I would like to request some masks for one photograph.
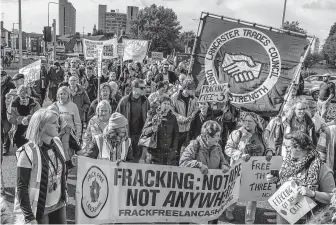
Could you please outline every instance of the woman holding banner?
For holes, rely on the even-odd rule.
[[[179,163],[180,167],[188,167],[199,168],[203,174],[207,174],[209,169],[221,169],[224,173],[228,171],[230,167],[229,163],[225,160],[223,152],[221,146],[219,145],[219,141],[221,137],[221,128],[219,124],[215,121],[209,120],[202,125],[201,134],[187,146],[185,150],[181,155],[180,161]],[[218,224],[218,219],[209,222],[209,224]]]
[[[225,147],[225,151],[226,155],[230,157],[230,161],[231,165],[237,161],[242,159],[243,160],[248,161],[251,156],[265,156],[269,159],[273,156],[273,151],[269,149],[268,145],[266,141],[263,136],[263,127],[262,118],[256,114],[251,112],[246,113],[241,113],[241,117],[244,123],[243,127],[239,128],[240,129],[234,131],[230,134]],[[245,224],[253,224],[255,220],[256,206],[257,201],[252,201],[246,206],[245,219]],[[226,210],[226,218],[229,220],[234,220],[233,212],[235,208],[235,203]]]
[[[316,201],[318,205],[317,209],[325,205],[329,205],[332,196],[331,194],[335,188],[335,182],[332,171],[323,163],[310,138],[308,135],[301,131],[296,131],[284,136],[288,141],[286,145],[287,153],[280,170],[279,177],[276,177],[270,174],[266,176],[268,182],[277,183],[281,185],[290,180],[294,180],[297,184],[299,186],[297,190],[300,195],[306,196]],[[277,217],[277,224],[283,224],[288,223],[279,214]]]

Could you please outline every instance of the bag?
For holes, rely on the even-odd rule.
[[[138,145],[144,147],[155,149],[157,148],[157,134],[156,132],[150,136],[141,135],[139,140]]]

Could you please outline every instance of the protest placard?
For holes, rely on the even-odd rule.
[[[104,160],[99,160],[78,156],[78,165],[77,178],[76,201],[76,223],[83,224],[126,223],[150,223],[161,222],[176,223],[183,222],[198,223],[216,219],[221,215],[228,206],[237,201],[239,192],[241,172],[241,164],[236,164],[225,174],[220,170],[210,170],[207,175],[201,174],[200,168],[184,168],[172,166],[168,166],[128,163],[122,163],[118,166],[112,162]]]
[[[30,84],[36,81],[36,80],[40,80],[40,74],[41,64],[41,60],[38,60],[24,67],[19,70],[19,73],[24,74],[25,80],[24,78],[24,83],[26,84]]]
[[[152,60],[156,60],[159,61],[163,60],[163,52],[151,52]]]
[[[143,61],[147,54],[148,45],[148,41],[146,40],[125,39],[124,39],[123,41],[124,49],[123,61],[130,60],[141,62]]]
[[[98,59],[97,61],[98,77],[101,77],[102,75],[101,71],[102,67],[103,51],[103,46],[98,46],[97,49],[97,59]]]
[[[268,183],[265,176],[269,173],[278,174],[283,160],[282,156],[275,156],[268,162],[265,156],[255,156],[250,158],[249,162],[242,162],[242,175],[240,192],[239,199],[241,201],[267,201],[269,197],[275,193],[276,189],[276,184]]]
[[[316,203],[311,199],[305,196],[298,194],[297,189],[297,184],[293,181],[287,181],[270,197],[268,201],[273,208],[285,219],[290,223],[293,224],[295,223],[315,207]]]
[[[229,88],[227,83],[223,84],[209,85],[202,85],[200,95],[198,99],[198,102],[221,102],[225,101],[225,96],[224,94]]]
[[[118,57],[117,48],[118,43],[116,38],[114,38],[109,40],[103,41],[94,41],[86,39],[83,39],[83,46],[84,56],[86,60],[92,60],[97,59],[97,47],[99,46],[103,46],[103,59],[113,59]]]

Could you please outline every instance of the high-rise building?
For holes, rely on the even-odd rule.
[[[75,34],[76,32],[76,10],[72,4],[73,3],[68,2],[68,0],[59,0],[59,25],[58,23],[59,31],[59,35]]]
[[[130,32],[130,26],[131,28],[130,24],[132,20],[136,20],[138,16],[139,10],[139,8],[135,6],[127,6],[127,19],[126,34],[129,34]]]
[[[126,31],[126,29],[127,15],[124,13],[120,13],[116,10],[112,10],[109,12],[106,11],[107,7],[106,5],[99,5],[98,14],[98,30],[102,30],[105,33],[112,33],[116,34],[121,35],[121,31]]]

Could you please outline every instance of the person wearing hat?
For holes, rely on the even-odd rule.
[[[145,96],[146,92],[146,84],[144,80],[139,79],[135,79],[132,83],[132,92],[128,95],[124,96],[120,101],[117,107],[116,112],[118,112],[125,116],[128,121],[128,130],[129,130],[128,134],[132,141],[132,146],[134,157],[134,162],[138,163],[142,155],[142,147],[138,146],[138,143],[144,126],[147,118],[147,113],[150,108],[150,104],[148,100]]]
[[[2,142],[1,154],[7,155],[9,151],[10,145],[10,139],[8,134],[11,128],[11,125],[7,118],[6,96],[10,91],[11,89],[15,89],[15,85],[11,80],[11,79],[4,70],[1,70],[1,121],[1,144]]]
[[[133,156],[131,139],[128,136],[128,121],[121,113],[116,112],[111,115],[108,123],[103,132],[103,134],[93,135],[92,140],[82,151],[84,156],[97,159],[106,159],[110,161],[118,163],[122,161],[133,162]],[[74,157],[73,161],[76,161],[76,157]]]
[[[15,85],[16,89],[18,89],[21,85],[25,85],[24,84],[25,77],[24,74],[18,73],[19,74],[15,74],[12,79]],[[40,103],[41,98],[39,94],[37,93],[36,92],[32,87],[29,87],[30,91],[30,96],[36,100]]]
[[[58,86],[64,79],[64,71],[61,67],[59,62],[55,62],[53,67],[50,67],[50,68],[47,74],[46,80],[46,84],[49,89],[49,99],[52,101],[56,101],[56,98]]]
[[[333,82],[329,82],[330,76],[330,74],[328,73],[323,75],[323,83],[320,85],[318,102],[317,103],[318,111],[321,117],[326,121],[327,117],[328,108],[329,108],[331,101],[335,96],[335,85]]]

